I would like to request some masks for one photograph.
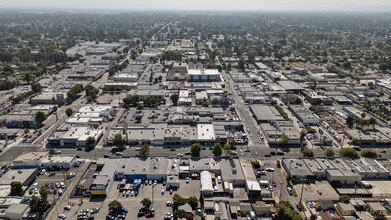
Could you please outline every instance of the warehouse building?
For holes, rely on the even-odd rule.
[[[284,120],[283,116],[277,111],[277,109],[271,106],[261,105],[251,105],[250,108],[251,113],[252,111],[253,116],[257,122],[258,123],[268,123],[280,120]]]

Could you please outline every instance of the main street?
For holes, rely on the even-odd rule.
[[[239,118],[244,122],[246,129],[246,131],[249,135],[249,145],[255,147],[259,147],[263,148],[267,147],[261,139],[259,133],[258,134],[259,129],[249,111],[248,111],[246,103],[244,103],[243,99],[239,95],[237,90],[235,90],[234,86],[234,82],[231,76],[224,71],[222,71],[222,74],[224,78],[226,83],[226,87],[228,87],[232,95],[231,97],[234,99],[235,103],[234,105],[237,111]]]

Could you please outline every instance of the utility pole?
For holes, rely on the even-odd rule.
[[[279,202],[281,202],[282,198],[282,194],[283,186],[282,188],[283,183],[281,181],[280,185],[280,189]]]
[[[152,207],[154,203],[154,189],[155,185],[152,185]]]

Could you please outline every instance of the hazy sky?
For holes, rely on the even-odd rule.
[[[62,8],[85,9],[89,8],[94,9],[113,9],[136,10],[144,9],[153,10],[348,10],[382,10],[389,9],[391,5],[391,0],[0,0],[1,8],[28,8],[32,7],[37,8]]]

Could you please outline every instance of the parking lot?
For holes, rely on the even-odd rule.
[[[327,181],[316,181],[316,183],[314,184],[304,184],[302,200],[317,200],[321,199],[334,200],[338,200],[339,197],[338,194],[331,186]],[[299,195],[299,197],[302,191],[302,184],[298,184],[294,186],[294,188]]]
[[[166,206],[166,201],[172,201],[173,194],[177,193],[184,197],[189,197],[194,195],[199,198],[200,180],[190,180],[188,184],[185,180],[180,180],[180,188],[171,194],[162,183],[158,183],[156,186],[143,184],[140,188],[137,196],[131,196],[127,197],[122,195],[117,188],[118,180],[113,183],[106,199],[92,198],[84,198],[82,206],[75,206],[69,211],[63,211],[71,219],[76,219],[77,214],[83,209],[91,209],[95,207],[101,208],[99,212],[93,215],[97,219],[104,219],[109,212],[108,205],[111,201],[116,200],[122,203],[123,207],[128,209],[130,211],[125,219],[138,219],[137,216],[138,210],[142,207],[141,200],[148,197],[153,202],[152,207],[155,211],[155,215],[154,219],[163,219],[166,213],[168,212],[172,213],[172,206]],[[145,217],[140,217],[140,219],[145,219]],[[163,189],[164,194],[161,193]]]

